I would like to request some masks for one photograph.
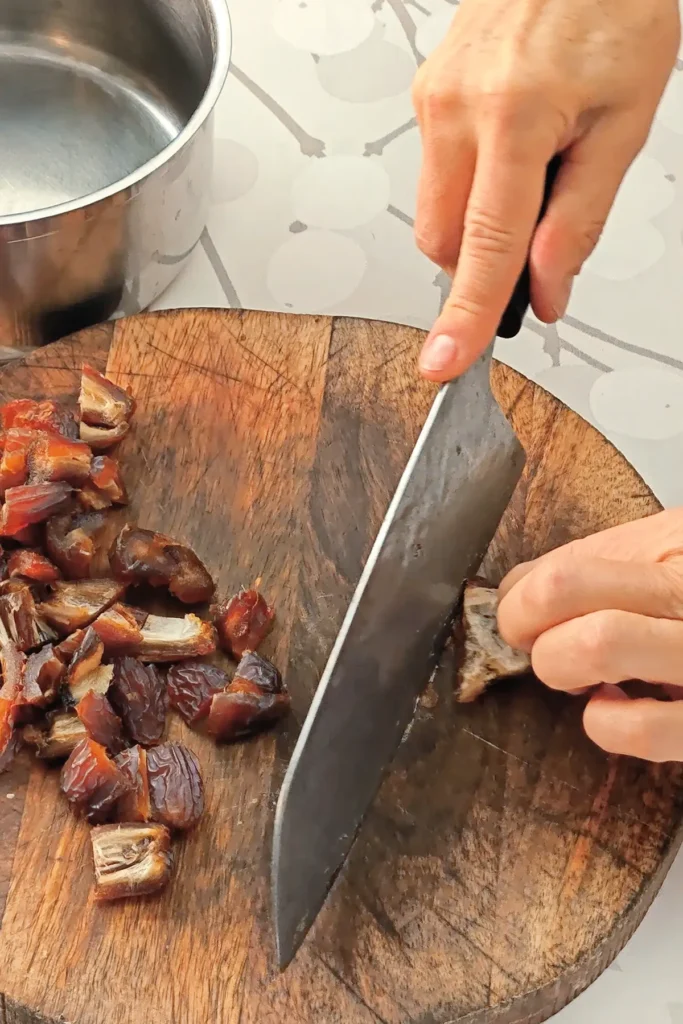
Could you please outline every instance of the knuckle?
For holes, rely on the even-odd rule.
[[[423,65],[416,75],[412,87],[412,101],[418,117],[426,121],[438,121],[451,112],[455,99],[453,86],[444,82],[441,77],[429,69],[428,65]]]
[[[515,251],[515,233],[499,221],[496,216],[480,207],[475,207],[467,211],[465,219],[464,232],[465,240],[473,254],[491,254],[499,256],[509,256]]]
[[[660,586],[662,590],[662,598],[664,610],[669,618],[683,620],[683,560],[679,557],[668,561],[664,561],[659,565]]]
[[[527,600],[531,608],[546,611],[555,608],[565,599],[568,592],[572,587],[575,573],[573,567],[558,559],[557,561],[549,560],[546,564],[541,563],[534,572],[529,575]]]
[[[580,623],[577,635],[575,654],[579,660],[594,677],[606,682],[615,681],[611,679],[610,663],[612,654],[621,637],[621,613],[610,610],[605,610],[586,615]]]
[[[478,321],[487,311],[486,303],[475,294],[462,292],[452,292],[444,306],[444,310],[452,314],[464,315],[466,318]]]
[[[416,225],[415,232],[415,239],[418,249],[429,259],[434,263],[444,268],[452,261],[448,239],[442,233],[438,233],[433,230]]]

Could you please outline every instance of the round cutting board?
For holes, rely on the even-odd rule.
[[[592,981],[621,948],[657,892],[681,839],[682,768],[609,757],[590,744],[581,731],[582,700],[553,693],[531,680],[498,685],[474,705],[456,706],[448,662],[428,692],[335,888],[304,947],[284,976],[277,973],[269,906],[269,855],[274,806],[283,770],[365,559],[434,393],[414,372],[421,332],[374,321],[200,310],[145,315],[98,328],[39,351],[0,374],[1,398],[74,394],[84,358],[132,389],[138,402],[133,431],[120,450],[138,522],[191,543],[212,570],[224,595],[258,579],[277,609],[279,624],[266,650],[285,671],[295,710],[280,732],[219,749],[173,720],[169,732],[195,749],[204,765],[208,803],[205,821],[179,845],[174,881],[162,897],[108,906],[93,905],[88,832],[59,798],[55,772],[21,765],[0,779],[0,1019],[3,1024],[214,1024],[443,1024],[531,1024],[544,1020]],[[528,451],[527,468],[488,556],[488,573],[497,577],[513,564],[580,536],[657,510],[656,500],[623,457],[579,417],[510,369],[494,366],[495,392]]]

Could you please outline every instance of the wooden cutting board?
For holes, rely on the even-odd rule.
[[[132,389],[139,403],[133,431],[122,452],[138,521],[189,542],[212,569],[224,594],[261,577],[280,619],[268,651],[285,670],[295,711],[281,733],[219,750],[174,720],[169,731],[199,753],[207,780],[208,810],[202,825],[181,844],[173,884],[161,898],[102,907],[92,904],[88,833],[58,797],[56,773],[22,766],[0,778],[0,1020],[4,1024],[337,1024],[509,1024],[542,1022],[598,976],[630,936],[663,880],[681,839],[683,772],[678,766],[651,766],[602,754],[581,733],[582,700],[552,693],[533,681],[499,685],[474,706],[455,706],[448,663],[429,693],[312,935],[284,976],[275,969],[268,886],[272,814],[283,770],[371,543],[434,393],[416,379],[415,358],[422,336],[416,330],[367,321],[235,312],[186,311],[144,316],[101,327],[38,352],[0,375],[1,396],[73,394],[84,357]],[[528,451],[527,469],[487,559],[491,574],[581,535],[654,512],[658,504],[636,473],[602,437],[543,390],[499,364],[494,369],[496,392]]]

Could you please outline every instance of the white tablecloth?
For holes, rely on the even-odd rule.
[[[412,233],[420,145],[410,103],[410,86],[416,67],[442,37],[457,9],[456,0],[230,0],[234,34],[233,67],[217,111],[213,202],[209,226],[190,267],[157,305],[161,308],[180,306],[228,306],[373,317],[429,328],[438,310],[448,282],[415,249]],[[578,280],[566,318],[558,327],[547,327],[530,318],[518,339],[497,343],[497,356],[545,387],[599,428],[632,462],[665,505],[683,504],[683,50],[646,148],[630,170],[600,244]],[[617,961],[587,993],[553,1019],[560,1024],[683,1024],[683,861],[679,859],[647,919]]]

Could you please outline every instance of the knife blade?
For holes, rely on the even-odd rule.
[[[291,759],[278,800],[273,841],[272,890],[278,960],[282,970],[291,961],[322,906],[415,711],[417,699],[438,664],[466,578],[476,573],[524,468],[524,452],[492,395],[489,381],[492,345],[466,373],[440,389],[384,519],[331,653]],[[529,275],[525,267],[499,329],[505,337],[516,335],[529,302]],[[555,159],[548,167],[544,208],[559,164]]]

